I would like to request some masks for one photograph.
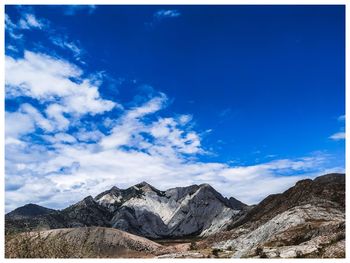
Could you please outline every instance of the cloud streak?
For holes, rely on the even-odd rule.
[[[163,9],[162,9],[153,13],[153,18],[151,22],[146,22],[145,24],[147,28],[152,29],[158,24],[167,19],[173,19],[181,16],[181,14],[178,10],[172,9],[167,9],[169,10]]]
[[[68,5],[70,6],[66,6],[64,10],[64,14],[68,16],[72,16],[77,14],[78,13],[84,13],[89,14],[89,15],[94,13],[97,7],[94,5]]]
[[[175,18],[180,16],[182,14],[177,10],[167,10],[164,9],[160,10],[154,13],[154,15],[155,19],[160,20],[168,18]]]
[[[345,137],[345,132],[338,132],[334,134],[329,137],[331,139],[337,141],[341,140],[345,140],[346,136]]]
[[[346,139],[346,135],[344,131],[340,131],[340,132],[335,133],[330,136],[329,139],[336,141],[346,140],[344,139]],[[338,121],[344,124],[345,120],[346,120],[345,115],[342,115],[338,117]],[[344,129],[343,127],[342,129]]]

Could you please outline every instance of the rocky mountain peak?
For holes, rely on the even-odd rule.
[[[36,204],[28,203],[30,204],[27,204],[14,210],[6,215],[7,217],[18,218],[29,217],[33,217],[48,214],[56,211],[57,210],[47,208]]]
[[[59,220],[62,224],[70,227],[87,226],[104,226],[113,227],[143,236],[155,238],[176,236],[193,235],[204,233],[209,234],[219,230],[235,214],[239,212],[239,207],[234,205],[230,200],[224,197],[211,186],[209,184],[193,185],[185,187],[178,187],[163,191],[157,189],[146,182],[141,182],[126,189],[120,189],[115,186],[93,198],[92,196],[87,196],[82,200],[61,211]]]
[[[341,173],[330,173],[332,174],[327,174],[322,176],[316,177],[314,180],[314,182],[319,183],[331,183],[344,184],[345,182],[345,175]]]
[[[147,186],[151,186],[151,185],[144,181],[141,182],[135,185],[136,186],[141,188],[142,187]]]
[[[86,197],[78,204],[89,206],[93,204],[95,204],[95,202],[94,198],[90,195]]]
[[[144,181],[142,181],[142,182],[135,185],[133,186],[136,187],[138,189],[142,189],[144,191],[160,191],[158,190],[154,187],[148,183]]]
[[[114,186],[108,191],[113,192],[118,192],[122,189],[120,189],[116,186]]]

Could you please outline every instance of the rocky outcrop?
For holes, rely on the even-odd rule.
[[[88,196],[81,201],[65,209],[63,209],[60,213],[64,219],[65,225],[68,227],[95,226],[109,226],[112,215],[109,210],[104,207],[100,205],[90,196]]]
[[[248,222],[253,225],[256,221],[260,224],[269,220],[275,216],[295,206],[309,204],[332,206],[342,211],[345,211],[345,174],[328,174],[323,176],[318,177],[313,180],[309,179],[298,181],[295,186],[280,194],[274,194],[269,196],[252,209],[240,220],[233,222],[228,228],[233,228]]]
[[[249,211],[243,216],[230,225],[230,235],[226,234],[226,241],[218,242],[213,246],[219,249],[227,249],[234,250],[233,257],[339,257],[343,256],[345,252],[345,248],[343,249],[345,234],[345,178],[344,174],[331,174],[311,180],[304,180],[300,181],[293,187],[281,194],[271,195]]]

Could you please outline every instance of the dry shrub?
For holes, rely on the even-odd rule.
[[[6,233],[5,238],[5,257],[8,258],[76,258],[89,257],[90,253],[89,249],[83,249],[69,242],[64,238],[52,237],[48,237],[44,238],[39,232],[23,232],[25,233],[18,234]]]

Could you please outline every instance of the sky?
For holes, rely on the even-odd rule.
[[[270,194],[283,191],[294,185],[296,181],[332,172],[345,172],[345,6],[77,6],[22,6],[5,6],[5,184],[6,212],[30,202],[53,208],[61,209],[89,195],[93,196],[114,186],[125,188],[144,180],[162,190],[173,187],[209,183],[226,197],[232,196],[248,204],[257,203]]]

